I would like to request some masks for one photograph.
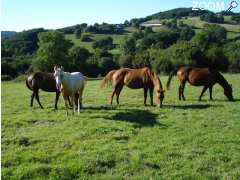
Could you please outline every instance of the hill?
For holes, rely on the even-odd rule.
[[[18,32],[14,31],[1,31],[1,37],[5,37],[14,35]]]

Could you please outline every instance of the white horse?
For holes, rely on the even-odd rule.
[[[63,71],[63,67],[60,68],[56,66],[54,68],[54,77],[55,75],[57,89],[61,91],[65,102],[65,106],[67,110],[67,115],[68,113],[68,101],[67,97],[70,96],[72,104],[73,104],[73,115],[75,112],[75,106],[76,99],[75,94],[78,94],[79,96],[77,103],[78,109],[78,115],[80,111],[80,107],[82,104],[82,96],[84,88],[86,77],[81,74],[83,73],[78,72],[68,73],[70,72],[65,72]]]

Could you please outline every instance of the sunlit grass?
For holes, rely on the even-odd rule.
[[[149,106],[143,106],[143,91],[124,88],[120,97],[120,105],[111,107],[108,105],[111,88],[99,89],[100,81],[89,81],[86,86],[83,99],[84,108],[79,116],[75,115],[67,117],[62,97],[59,102],[59,110],[53,111],[55,93],[40,92],[40,99],[45,109],[40,109],[35,101],[33,109],[29,107],[30,101],[30,92],[25,86],[25,82],[14,83],[10,82],[2,82],[2,179],[32,179],[36,178],[43,179],[82,179],[87,178],[118,179],[122,178],[147,179],[151,178],[172,179],[239,179],[240,175],[240,84],[240,74],[230,75],[225,74],[226,79],[233,85],[235,102],[227,101],[220,86],[215,84],[213,91],[213,101],[209,101],[209,95],[207,91],[202,102],[197,101],[201,88],[187,85],[185,93],[187,101],[179,102],[177,93],[178,81],[176,77],[173,79],[171,89],[165,95],[164,105],[162,109]],[[167,77],[162,77],[163,84],[166,84]]]

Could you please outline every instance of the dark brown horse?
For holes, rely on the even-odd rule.
[[[33,106],[33,101],[34,97],[35,97],[40,107],[43,109],[43,107],[40,102],[39,97],[39,89],[42,89],[43,91],[50,92],[56,92],[55,105],[55,109],[57,109],[57,103],[59,98],[60,92],[56,87],[56,81],[53,73],[37,72],[36,72],[27,77],[26,82],[26,86],[33,92],[31,96],[31,101],[30,106]]]
[[[229,85],[225,78],[221,75],[221,73],[214,69],[208,68],[199,68],[183,67],[175,71],[173,71],[170,75],[167,83],[167,87],[169,90],[170,83],[173,75],[177,74],[178,77],[180,81],[179,92],[179,99],[180,101],[182,97],[185,101],[184,90],[186,82],[189,82],[191,85],[196,86],[204,86],[201,95],[200,94],[199,99],[200,101],[202,97],[206,90],[209,89],[210,96],[210,100],[212,100],[212,89],[215,83],[217,83],[221,86],[223,87],[225,96],[229,99],[227,100],[233,101],[232,89],[231,85]]]
[[[144,90],[144,105],[146,105],[147,94],[149,89],[150,94],[151,104],[152,106],[153,104],[153,91],[155,87],[156,93],[157,103],[160,108],[161,108],[164,97],[164,91],[160,80],[156,74],[152,72],[149,68],[145,67],[146,68],[136,69],[122,68],[118,70],[113,70],[108,73],[103,80],[102,85],[101,84],[102,88],[108,81],[112,81],[113,87],[114,89],[111,96],[110,103],[112,106],[112,101],[115,94],[117,98],[116,99],[118,105],[119,103],[119,96],[124,85],[132,89],[138,89],[143,88]]]

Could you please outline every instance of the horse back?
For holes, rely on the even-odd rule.
[[[195,86],[200,86],[213,85],[216,81],[216,76],[217,72],[216,70],[212,70],[209,68],[194,68],[189,72],[188,79],[189,83]]]
[[[137,69],[122,68],[115,73],[113,77],[115,79],[115,83],[119,83],[117,82],[124,84],[129,87],[129,88],[134,89],[144,88],[145,86],[149,86],[151,82],[150,83],[150,78],[147,71],[148,70],[147,68]]]
[[[29,85],[32,89],[41,89],[48,92],[55,92],[57,91],[56,86],[56,82],[53,73],[37,72],[30,75],[27,80]]]

